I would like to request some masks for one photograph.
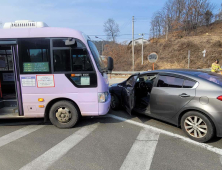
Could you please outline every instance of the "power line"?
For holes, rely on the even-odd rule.
[[[131,20],[129,20],[127,21],[119,27],[120,29],[127,26],[131,23]]]

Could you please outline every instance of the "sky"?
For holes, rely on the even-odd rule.
[[[95,38],[95,35],[102,39],[107,40],[104,31],[104,22],[110,18],[114,19],[119,26],[120,30],[120,35],[117,39],[118,42],[129,41],[132,39],[132,16],[136,17],[135,18],[135,22],[134,29],[135,38],[139,38],[142,37],[138,34],[145,33],[144,38],[149,39],[150,22],[153,14],[162,8],[167,0],[0,0],[0,22],[4,23],[7,22],[13,22],[17,20],[24,20],[43,21],[48,25],[52,27],[64,27],[76,29],[81,31],[90,36],[92,40],[100,40]],[[221,0],[210,0],[214,5],[219,7],[221,3]],[[215,11],[216,11],[220,8],[216,8]]]

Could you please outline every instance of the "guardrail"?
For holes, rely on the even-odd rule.
[[[111,75],[112,74],[116,74],[123,75],[130,75],[138,73],[147,72],[145,71],[112,71]],[[209,68],[205,68],[207,69],[199,69],[197,70],[207,71],[211,71],[211,69]],[[152,70],[148,70],[146,71],[150,71]]]
[[[112,71],[112,74],[117,74],[130,75],[138,73],[147,72],[145,71]]]

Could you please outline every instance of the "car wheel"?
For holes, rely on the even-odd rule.
[[[210,119],[206,116],[198,112],[192,111],[190,111],[183,115],[182,119],[181,120],[181,126],[186,135],[190,138],[196,141],[201,142],[206,142],[208,141],[214,136],[215,132],[213,124]]]
[[[65,101],[60,101],[55,103],[51,108],[49,114],[49,118],[52,124],[59,128],[70,128],[74,126],[78,121],[79,119],[79,115],[78,111],[76,107],[72,102],[67,101],[63,100]]]
[[[118,97],[116,95],[112,94],[111,95],[111,108],[114,110],[118,110],[120,106],[120,101]]]

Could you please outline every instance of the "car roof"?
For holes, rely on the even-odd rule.
[[[163,70],[157,70],[149,71],[141,73],[141,74],[154,73],[169,73],[183,75],[187,76],[198,77],[196,76],[202,73],[207,73],[208,71],[201,70],[187,69],[165,69]]]

